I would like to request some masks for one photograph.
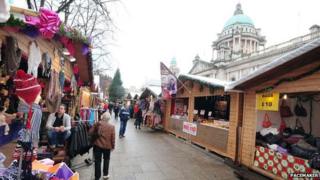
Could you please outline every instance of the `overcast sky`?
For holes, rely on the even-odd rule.
[[[115,67],[119,67],[122,75],[122,79],[126,88],[133,85],[139,87],[148,79],[160,79],[159,61],[164,62],[168,67],[172,58],[176,57],[177,63],[182,73],[187,73],[192,66],[192,61],[197,53],[202,60],[211,61],[212,52],[210,47],[213,41],[217,39],[217,33],[221,32],[225,23],[233,15],[237,2],[241,3],[244,14],[248,15],[253,21],[256,28],[261,28],[261,34],[266,36],[267,46],[286,41],[297,36],[303,35],[309,33],[309,28],[314,24],[320,24],[320,17],[319,12],[320,0],[266,0],[262,1],[252,0],[226,0],[222,1],[208,0],[121,0],[121,3],[114,4],[111,9],[114,22],[118,28],[113,36],[115,40],[109,48],[112,54],[110,58]]]

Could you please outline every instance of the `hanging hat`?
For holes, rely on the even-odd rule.
[[[41,91],[41,87],[38,82],[36,78],[29,74],[27,74],[22,70],[18,70],[15,77],[14,81],[16,88],[16,92],[17,96],[18,96],[24,100],[27,104],[31,105],[35,100]]]

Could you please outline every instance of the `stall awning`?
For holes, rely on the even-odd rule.
[[[140,97],[140,99],[143,99],[151,95],[155,97],[158,97],[161,93],[161,87],[155,86],[148,86],[147,88],[146,86]]]
[[[295,50],[289,52],[280,57],[275,59],[271,62],[260,68],[254,72],[235,82],[228,85],[226,88],[227,91],[238,90],[242,90],[258,85],[274,78],[276,78],[286,73],[291,72],[298,68],[305,66],[314,62],[320,59],[320,39],[317,39],[300,47]]]
[[[201,84],[206,85],[210,87],[214,87],[223,88],[229,84],[228,82],[212,78],[205,77],[196,75],[186,74],[180,74],[179,76],[179,80],[188,80],[195,81]]]

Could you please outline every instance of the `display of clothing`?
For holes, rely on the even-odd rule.
[[[63,71],[60,71],[59,74],[59,81],[61,89],[61,91],[63,91],[65,80],[65,75]]]
[[[88,131],[89,127],[88,127],[87,123],[83,123],[79,122],[78,123],[75,127],[71,129],[71,135],[70,139],[71,139],[68,153],[71,158],[74,157],[79,154],[82,155],[88,152],[91,147],[88,137]]]
[[[10,18],[10,6],[7,0],[0,0],[0,23],[4,23],[8,21],[7,20]]]
[[[40,48],[37,43],[38,42],[32,41],[29,47],[28,67],[28,74],[32,74],[35,77],[37,77],[38,73],[38,68],[42,58]]]
[[[32,103],[32,107],[31,106],[27,104],[22,101],[20,101],[18,109],[19,112],[29,113],[30,107],[31,109],[32,108],[31,126],[31,138],[34,146],[37,147],[39,140],[39,134],[41,122],[42,116],[42,111],[40,105]]]
[[[4,60],[4,70],[6,74],[11,76],[15,75],[16,72],[19,67],[21,59],[22,53],[18,46],[18,43],[15,37],[7,36],[6,39],[5,56],[3,62]]]
[[[46,105],[50,113],[51,112],[56,112],[58,109],[61,102],[61,95],[62,97],[61,89],[59,83],[59,76],[57,72],[53,71],[51,74],[51,78],[49,84],[49,88],[48,93],[46,99]]]
[[[45,53],[43,53],[42,58],[41,64],[42,68],[42,74],[41,72],[42,77],[46,78],[50,78],[51,72],[51,67],[52,63],[51,58],[47,52]]]
[[[6,119],[5,115],[1,112],[0,113],[0,126],[5,126],[5,128],[4,135],[8,135],[10,130],[10,128],[6,121]]]

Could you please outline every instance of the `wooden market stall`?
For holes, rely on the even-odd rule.
[[[136,102],[140,107],[142,111],[143,119],[143,123],[148,127],[152,128],[163,129],[163,122],[164,106],[163,102],[159,97],[161,93],[161,87],[157,86],[148,86],[146,87],[145,87],[140,96],[138,102]]]
[[[299,174],[303,176],[314,173],[319,175],[319,156],[315,154],[320,152],[320,148],[319,140],[320,134],[320,124],[319,117],[320,107],[319,103],[320,95],[320,40],[318,39],[305,45],[300,48],[277,59],[243,79],[230,85],[228,89],[243,91],[244,97],[243,119],[241,139],[239,150],[239,159],[241,164],[269,177],[275,179],[291,179],[299,176],[292,176]]]
[[[66,104],[67,112],[73,118],[76,113],[76,107],[79,106],[79,93],[78,89],[83,86],[89,87],[93,87],[91,42],[78,31],[70,27],[64,26],[57,14],[46,14],[41,11],[37,12],[10,6],[10,18],[0,23],[0,45],[1,49],[0,74],[1,97],[0,106],[10,106],[10,114],[14,115],[15,119],[9,121],[8,125],[19,123],[19,127],[12,126],[9,135],[3,133],[4,128],[0,122],[0,146],[5,145],[18,137],[18,131],[22,128],[28,114],[24,112],[23,118],[17,119],[15,115],[18,111],[19,100],[16,94],[13,80],[18,70],[21,70],[34,76],[42,89],[41,100],[39,103],[42,113],[41,125],[37,131],[39,131],[39,143],[35,145],[40,152],[44,152],[48,149],[46,146],[48,142],[46,139],[47,134],[46,123],[49,113],[55,112],[61,103]],[[65,153],[61,153],[59,160],[65,160]],[[45,21],[50,21],[50,27],[40,28],[38,22],[43,27],[49,24]],[[39,19],[45,15],[49,15],[48,19],[45,18]],[[5,103],[1,99],[8,99],[9,101]],[[31,24],[30,19],[36,20]],[[37,151],[34,151],[36,155]]]
[[[239,119],[239,112],[240,95],[237,93],[229,93],[224,91],[224,86],[228,83],[214,79],[187,74],[179,76],[179,80],[187,87],[178,86],[179,91],[177,93],[176,97],[166,102],[166,116],[165,129],[169,132],[175,134],[175,135],[209,150],[217,153],[228,158],[235,159],[236,149],[237,126]]]

